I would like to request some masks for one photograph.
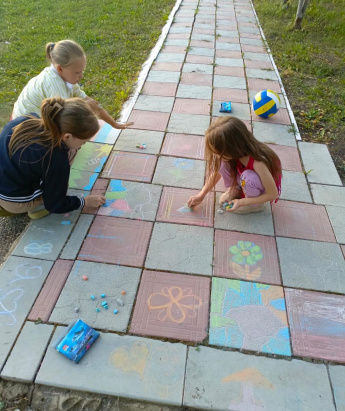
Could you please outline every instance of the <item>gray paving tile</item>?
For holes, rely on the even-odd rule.
[[[252,60],[265,61],[270,61],[269,55],[266,53],[258,53],[248,52],[244,52],[244,59]]]
[[[1,333],[0,356],[0,367],[1,369],[7,357],[28,313],[36,298],[51,268],[53,263],[49,261],[10,256],[2,267],[0,273],[0,317]]]
[[[52,214],[40,220],[33,221],[28,228],[15,249],[12,254],[18,256],[37,258],[48,260],[56,260],[60,252],[71,232],[80,213],[80,210],[69,213],[63,214]]]
[[[173,113],[170,118],[167,128],[168,132],[189,134],[200,135],[204,135],[210,123],[210,116],[206,115],[185,114]]]
[[[239,22],[243,22],[256,23],[256,19],[253,17],[247,17],[239,15],[237,17],[237,21]]]
[[[345,293],[345,262],[340,248],[338,244],[315,241],[286,238],[277,237],[278,253],[280,258],[280,262],[283,281],[284,286],[307,289],[340,293]]]
[[[241,48],[239,44],[227,43],[220,42],[216,42],[216,49],[219,50],[228,50],[237,51],[241,51]]]
[[[283,170],[282,187],[281,199],[310,203],[312,203],[312,199],[306,179],[304,173],[300,172],[296,172]]]
[[[182,27],[171,27],[169,31],[169,34],[175,34],[186,33],[190,33],[191,31],[191,26],[190,28]]]
[[[186,346],[131,336],[119,336],[115,334],[101,333],[100,336],[77,366],[57,352],[54,348],[49,347],[36,379],[36,383],[46,385],[81,391],[135,399],[145,401],[180,406],[182,402],[182,397],[186,356]],[[64,331],[64,327],[57,327],[56,336]]]
[[[332,226],[336,237],[338,242],[344,244],[345,242],[345,208],[341,207],[330,206],[326,206],[326,209]]]
[[[24,326],[5,366],[1,373],[1,378],[12,380],[19,382],[29,383],[33,382],[36,373],[54,328],[54,325],[40,324],[36,324],[32,322],[26,322]]]
[[[128,324],[140,277],[141,270],[137,268],[132,268],[123,266],[81,261],[76,261],[71,271],[61,294],[50,317],[49,321],[61,324],[69,324],[76,319],[80,318],[91,326],[100,329],[125,332]],[[105,300],[107,301],[109,309],[107,310],[101,306],[101,294],[106,294]],[[119,306],[116,301],[120,297],[123,301],[125,306]],[[82,274],[88,277],[87,281],[82,280]],[[91,300],[91,295],[95,295],[95,300]],[[114,314],[114,309],[118,309],[118,314]],[[127,293],[123,296],[121,295],[122,290]],[[75,313],[75,308],[79,308],[79,312]],[[95,309],[99,308],[99,312]]]
[[[197,160],[180,158],[161,156],[158,161],[155,173],[153,179],[153,183],[168,186],[190,188],[201,189],[204,184],[205,162],[201,160]]]
[[[178,82],[179,80],[180,73],[179,72],[165,71],[153,70],[155,71],[150,71],[147,78],[147,81],[160,82]]]
[[[276,81],[278,81],[278,78],[275,72],[275,71],[259,69],[256,69],[246,68],[246,71],[247,77],[261,79]]]
[[[304,361],[296,360],[288,361],[242,354],[237,352],[226,352],[203,346],[197,349],[189,347],[188,354],[184,395],[184,405],[198,409],[258,411],[263,410],[271,411],[284,410],[288,411],[317,410],[334,411],[331,390],[325,365],[309,363]]]
[[[165,45],[183,46],[185,46],[187,47],[189,43],[189,39],[172,39],[168,36],[164,44]]]
[[[221,214],[216,212],[215,217],[215,222],[214,227],[219,229],[244,232],[249,233],[268,235],[274,235],[273,222],[270,204],[266,204],[265,208],[262,212],[256,213],[252,213],[244,215],[235,214],[230,212],[225,212]],[[217,193],[217,197],[216,204],[218,204],[220,193]]]
[[[69,239],[63,249],[60,258],[63,259],[68,259],[72,260],[76,259],[77,255],[92,222],[94,217],[93,215],[84,214],[80,216],[80,217]]]
[[[251,119],[250,112],[250,108],[249,104],[232,102],[231,105],[231,115],[236,117],[242,120],[249,120]],[[221,101],[213,101],[212,116],[227,116],[230,114],[228,113],[220,112],[219,109]]]
[[[241,44],[252,45],[264,46],[263,45],[263,41],[258,39],[253,39],[244,37],[240,37],[240,40]]]
[[[239,28],[240,35],[243,35],[243,33],[257,34],[260,35],[260,31],[259,29],[254,27],[249,27],[243,26]]]
[[[204,74],[213,74],[213,65],[201,64],[185,63],[183,66],[182,72],[189,72],[187,73],[194,72]]]
[[[241,89],[246,90],[247,87],[245,78],[239,77],[226,76],[214,75],[214,87],[232,88],[237,89]]]
[[[193,40],[205,41],[209,41],[213,42],[215,40],[215,36],[213,35],[204,34],[200,33],[194,33],[193,31],[191,38]]]
[[[158,62],[175,62],[179,63],[183,62],[185,58],[185,54],[179,53],[166,53],[160,52],[155,61]]]
[[[217,30],[216,34],[222,36],[227,37],[238,37],[239,34],[237,30]]]
[[[213,228],[161,223],[155,223],[145,264],[145,268],[179,272],[183,273],[207,275],[212,276],[213,235]]]
[[[253,133],[256,139],[265,143],[270,143],[288,146],[296,147],[296,141],[295,137],[293,133],[289,132],[289,127],[284,125],[276,124],[270,124],[262,122],[257,122],[253,121],[252,126],[253,124]]]
[[[215,62],[217,65],[221,66],[240,67],[244,67],[244,64],[243,59],[239,59],[223,58],[216,57]]]
[[[327,147],[328,146],[324,144],[320,144],[305,142],[299,142],[298,146],[300,150],[302,159],[304,165],[304,169],[308,172],[307,177],[308,181],[312,183],[328,184],[333,185],[337,185],[342,186],[342,183]]]
[[[314,184],[310,184],[311,188],[313,197],[316,204],[331,205],[341,207],[345,207],[345,187],[332,186],[326,185]]]
[[[155,96],[145,95],[140,95],[137,100],[136,105],[135,103],[134,109],[139,110],[144,110],[153,111],[164,112],[171,113],[174,102],[174,97]],[[180,73],[175,73],[179,77]],[[154,81],[163,81],[161,80],[151,80]],[[154,74],[154,71],[150,72]]]
[[[193,47],[195,46],[191,47],[188,53],[188,54],[193,55],[204,56],[208,56],[213,57],[215,52],[214,49],[205,48],[197,47]]]
[[[159,154],[160,150],[164,136],[164,132],[154,131],[148,130],[126,129],[121,132],[120,136],[115,145],[115,150],[129,152],[143,152],[146,154]],[[146,143],[146,149],[142,150],[136,147],[138,143],[139,145],[140,144]]]
[[[195,22],[194,27],[194,28],[209,29],[214,29],[215,27],[215,25],[214,24],[210,24],[200,23]]]
[[[345,376],[345,366],[334,366],[330,365],[329,370],[330,378],[334,394],[335,402],[337,407],[337,411],[345,411],[345,392],[344,388]]]
[[[212,87],[206,86],[202,86],[190,85],[180,84],[177,90],[176,98],[185,98],[200,99],[211,100],[212,91]]]

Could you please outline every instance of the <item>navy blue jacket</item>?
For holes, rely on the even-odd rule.
[[[42,195],[44,205],[47,210],[52,213],[64,213],[83,208],[85,202],[83,197],[73,196],[67,196],[70,168],[68,157],[68,148],[64,145],[60,148],[54,148],[51,157],[49,153],[45,156],[49,149],[35,143],[26,148],[17,150],[14,155],[10,158],[8,147],[15,126],[28,119],[27,117],[19,117],[5,125],[0,135],[0,199],[16,203],[24,203],[29,202]]]

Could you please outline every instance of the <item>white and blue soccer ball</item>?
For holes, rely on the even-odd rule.
[[[275,92],[271,90],[267,89],[259,92],[254,96],[252,107],[255,114],[261,117],[266,118],[272,117],[279,110],[280,104],[280,100],[279,95]]]

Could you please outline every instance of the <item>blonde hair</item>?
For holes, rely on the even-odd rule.
[[[63,40],[56,43],[51,42],[46,44],[46,57],[52,64],[57,65],[61,65],[62,67],[66,67],[72,64],[77,60],[82,57],[86,58],[84,51],[80,45],[72,40]]]
[[[262,162],[266,165],[276,182],[280,181],[282,173],[282,169],[280,160],[276,153],[269,147],[265,144],[257,140],[249,130],[244,122],[237,118],[232,116],[220,117],[212,123],[206,132],[205,137],[205,155],[207,163],[207,176],[215,178],[220,168],[222,160],[224,161],[230,173],[234,188],[237,184],[237,162],[241,157],[250,156],[255,160]],[[231,157],[231,160],[223,160],[224,157]]]
[[[72,98],[65,100],[59,97],[44,99],[41,105],[41,118],[30,117],[25,121],[14,127],[12,135],[9,144],[9,153],[11,157],[17,150],[23,150],[29,147],[33,144],[38,144],[49,149],[45,155],[49,153],[51,157],[53,149],[57,147],[61,148],[63,135],[69,133],[74,137],[83,140],[87,140],[97,133],[99,126],[98,120],[88,104],[79,98]]]

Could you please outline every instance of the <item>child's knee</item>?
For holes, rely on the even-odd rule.
[[[260,195],[264,193],[264,189],[263,185],[259,176],[255,171],[251,170],[245,170],[241,175],[241,186],[243,191],[247,197],[255,197]]]

